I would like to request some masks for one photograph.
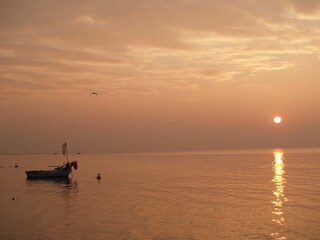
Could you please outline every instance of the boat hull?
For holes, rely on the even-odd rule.
[[[71,172],[72,166],[75,170],[76,169],[78,168],[77,161],[71,161],[73,162],[68,162],[61,166],[57,166],[57,167],[51,170],[36,170],[26,171],[27,178],[67,178]]]
[[[53,170],[40,170],[26,171],[27,178],[64,178],[68,177],[71,171],[70,167],[65,169]]]

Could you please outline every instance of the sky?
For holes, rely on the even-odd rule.
[[[68,142],[70,152],[115,153],[210,150],[224,149],[320,147],[320,1],[316,0],[95,0],[88,1],[80,0],[0,0],[0,153],[28,153],[59,152],[62,143]],[[283,118],[281,124],[274,124],[273,119],[277,114]],[[97,91],[98,96],[89,94]]]

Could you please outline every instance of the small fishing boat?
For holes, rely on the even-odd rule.
[[[48,170],[36,170],[26,171],[27,178],[49,178],[68,177],[72,170],[72,166],[75,169],[77,169],[77,161],[73,161],[64,164],[60,166],[55,167],[54,169]]]
[[[64,164],[59,166],[52,166],[54,167],[53,169],[45,170],[36,170],[26,171],[27,178],[66,178],[72,173],[72,169],[73,167],[76,171],[78,167],[77,162],[78,161],[75,161],[69,162],[68,157],[67,145],[65,142],[62,146],[62,151],[63,155],[66,155],[67,159],[67,163]]]

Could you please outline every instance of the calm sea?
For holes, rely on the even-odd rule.
[[[39,239],[153,239],[230,239],[234,240],[257,239],[266,239],[313,240],[320,239],[320,150],[284,151],[271,151],[229,152],[214,152],[163,154],[119,155],[74,155],[69,158],[78,161],[79,168],[68,181],[38,180],[26,180],[25,170],[40,169],[48,169],[48,165],[56,165],[62,163],[64,159],[58,155],[0,155],[0,240]],[[99,182],[96,178],[97,172],[103,177]],[[16,162],[20,168],[12,167]]]

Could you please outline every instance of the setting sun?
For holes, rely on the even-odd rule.
[[[278,124],[282,121],[281,117],[277,116],[275,117],[274,117],[273,121],[274,119],[274,123]]]

